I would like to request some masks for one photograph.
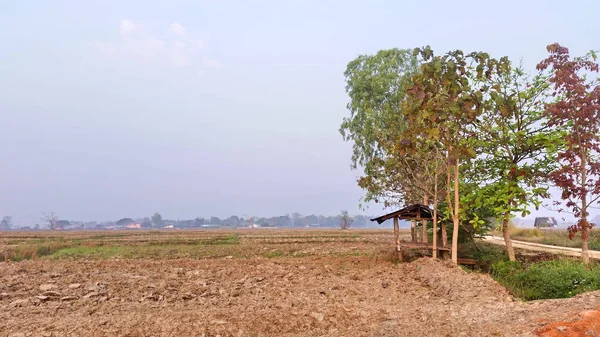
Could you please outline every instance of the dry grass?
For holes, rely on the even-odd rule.
[[[578,248],[581,247],[582,241],[580,235],[576,235],[573,239],[569,239],[567,229],[532,229],[512,228],[510,233],[512,238],[516,240],[566,247],[574,247]],[[591,250],[600,250],[600,229],[593,229],[591,231],[588,245]]]
[[[390,230],[355,230],[351,231],[329,230],[216,230],[114,231],[12,232],[0,233],[0,261],[17,261],[35,259],[110,259],[114,258],[131,259],[217,258],[221,257],[246,258],[256,257],[271,258],[299,257],[323,255],[344,256],[357,256],[387,254],[393,245],[393,237]]]

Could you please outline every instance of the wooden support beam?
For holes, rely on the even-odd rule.
[[[399,220],[398,216],[395,216],[394,219],[394,235],[396,248],[396,252],[400,252],[400,247],[399,228]]]
[[[422,242],[424,243],[428,243],[428,239],[427,230],[429,220],[425,219],[423,220],[422,221],[422,227],[423,225],[422,232]],[[425,195],[424,198],[423,203],[424,201],[424,205],[428,206],[429,203],[429,199],[427,195]]]
[[[433,231],[432,242],[432,257],[435,259],[439,258],[438,257],[438,252],[437,248],[438,242],[438,235],[437,220],[436,218],[433,222]]]
[[[447,247],[448,245],[448,244],[447,225],[445,222],[442,222],[441,226],[441,230],[442,242],[443,247]]]

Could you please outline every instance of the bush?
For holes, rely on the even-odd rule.
[[[528,300],[559,298],[564,298],[573,296],[581,293],[600,289],[600,265],[596,264],[591,265],[589,268],[578,261],[567,259],[559,259],[532,263],[529,265],[524,265],[518,262],[501,261],[496,263],[492,266],[492,276],[516,296]]]

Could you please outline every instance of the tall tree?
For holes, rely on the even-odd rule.
[[[49,227],[50,230],[54,230],[56,227],[56,223],[58,220],[58,215],[54,212],[50,212],[48,213],[43,213],[41,220],[47,223],[48,223]]]
[[[124,227],[131,224],[132,224],[136,222],[132,219],[130,218],[123,218],[119,220],[116,223],[117,226]]]
[[[404,88],[406,83],[418,69],[418,60],[411,50],[390,49],[380,51],[373,55],[362,55],[349,63],[344,74],[346,79],[346,91],[350,98],[347,108],[350,112],[350,116],[344,119],[339,130],[345,140],[353,142],[352,167],[356,169],[362,167],[364,176],[359,180],[359,184],[365,191],[364,202],[385,200],[388,205],[399,204],[402,199],[406,198],[404,191],[397,193],[397,186],[388,188],[386,182],[394,179],[387,179],[389,172],[382,172],[382,163],[391,155],[384,145],[387,140],[391,139],[392,125],[401,125],[405,115],[401,112],[400,102],[404,99],[405,93]]]
[[[474,190],[473,201],[475,205],[486,204],[494,210],[495,217],[502,220],[502,230],[508,255],[511,262],[516,260],[509,231],[509,223],[515,213],[528,214],[530,206],[540,207],[541,199],[548,196],[547,177],[554,169],[556,152],[561,142],[561,132],[555,127],[549,125],[544,114],[544,106],[548,101],[550,94],[547,77],[539,74],[531,78],[519,66],[503,76],[497,76],[490,84],[497,90],[490,92],[490,103],[477,125],[481,132],[478,138],[481,151],[471,172],[475,174],[477,182],[482,188]]]
[[[474,126],[485,108],[485,96],[491,90],[496,90],[485,84],[495,75],[499,75],[509,71],[510,65],[506,57],[499,60],[493,59],[486,53],[473,53],[466,55],[460,50],[452,51],[442,56],[435,56],[430,47],[415,50],[424,59],[420,70],[407,83],[407,98],[401,106],[410,126],[404,134],[407,147],[418,150],[428,149],[418,144],[437,143],[440,150],[445,154],[446,180],[446,200],[453,223],[452,248],[452,262],[457,263],[458,234],[460,222],[460,195],[459,190],[461,165],[470,160],[476,156],[476,137],[477,131]]]
[[[4,216],[0,222],[0,230],[10,230],[12,225],[12,217],[10,216]]]
[[[151,224],[153,228],[161,228],[163,225],[163,218],[161,214],[157,213],[156,213],[152,215],[151,220]]]
[[[346,210],[343,210],[339,216],[340,226],[341,229],[349,229],[351,224],[352,224],[353,219],[352,218]]]
[[[580,230],[582,239],[582,259],[585,264],[589,264],[588,238],[591,225],[587,219],[589,215],[588,208],[600,199],[600,86],[597,80],[593,81],[588,79],[586,75],[599,71],[599,66],[596,60],[596,54],[592,52],[582,57],[571,57],[567,48],[555,43],[546,47],[550,55],[536,66],[541,70],[551,69],[550,81],[553,85],[554,93],[558,98],[555,102],[546,105],[550,125],[566,127],[565,148],[559,152],[557,157],[559,168],[550,175],[552,179],[562,192],[562,198],[578,219],[577,223],[569,228],[571,238]]]

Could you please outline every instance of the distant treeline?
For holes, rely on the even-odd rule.
[[[151,229],[170,228],[186,229],[191,228],[226,228],[249,227],[309,228],[340,228],[341,216],[305,215],[294,213],[271,217],[240,217],[235,215],[225,218],[214,217],[206,218],[200,217],[184,220],[164,219],[158,212],[150,217],[136,218],[124,218],[114,221],[96,221],[56,220],[52,227],[49,223],[36,224],[32,226],[10,226],[7,222],[0,226],[0,230],[42,230],[52,228],[62,230],[93,230],[127,228]],[[358,215],[351,218],[350,228],[392,228],[392,223],[388,221],[380,225],[370,221],[370,216]],[[408,226],[408,223],[401,222],[401,226]]]

